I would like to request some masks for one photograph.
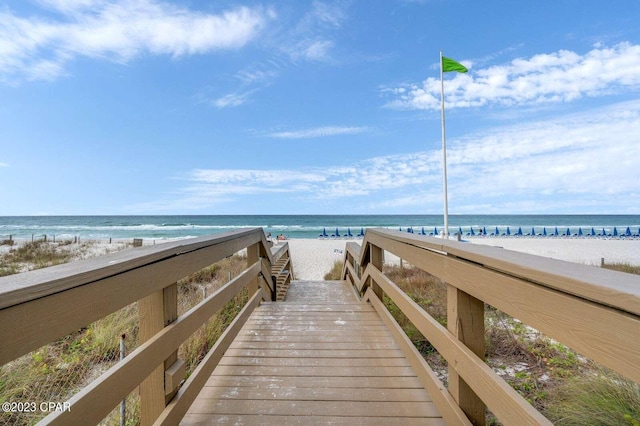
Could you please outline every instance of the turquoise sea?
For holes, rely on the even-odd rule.
[[[250,227],[261,227],[273,235],[283,234],[290,238],[317,238],[325,230],[329,237],[337,231],[342,236],[350,230],[354,236],[366,228],[385,228],[404,231],[411,227],[417,234],[424,228],[426,233],[443,232],[443,215],[231,215],[225,216],[209,215],[187,216],[170,215],[166,216],[0,216],[0,239],[6,239],[10,235],[16,239],[30,239],[44,236],[63,238],[79,237],[86,239],[125,238],[151,238],[155,239],[182,238],[208,235]],[[512,235],[521,228],[524,235],[532,233],[541,234],[545,231],[551,235],[557,226],[560,234],[577,234],[581,229],[583,233],[590,233],[593,227],[596,234],[612,234],[616,231],[621,234],[629,227],[632,234],[640,234],[640,215],[449,215],[449,231],[452,235],[462,229],[463,235],[485,228],[488,235],[497,231],[502,235],[509,229]]]

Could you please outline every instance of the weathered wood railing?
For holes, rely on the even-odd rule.
[[[475,424],[484,424],[486,406],[505,424],[551,424],[484,362],[484,303],[493,306],[593,360],[640,384],[640,278],[633,275],[514,252],[495,247],[481,246],[384,230],[368,230],[361,246],[355,243],[347,244],[343,277],[351,282],[364,299],[368,300],[405,342],[405,352],[411,352],[410,361],[449,424],[468,423],[467,417]],[[447,282],[447,329],[440,324],[415,303],[381,272],[384,250]],[[449,366],[449,388],[445,388],[394,321],[382,302],[384,293],[388,296],[446,360]]]
[[[70,410],[51,414],[41,421],[45,424],[67,425],[72,424],[96,424],[112,411],[130,392],[139,386],[141,410],[141,424],[177,424],[254,308],[263,300],[275,300],[277,278],[272,273],[284,275],[279,281],[291,279],[290,261],[279,261],[290,257],[287,243],[271,248],[266,241],[263,230],[256,228],[212,236],[143,247],[73,263],[2,278],[0,284],[0,366],[93,322],[138,300],[140,327],[138,348],[69,400]],[[177,281],[243,249],[247,250],[247,269],[213,294],[181,316],[177,316]],[[184,377],[184,365],[177,357],[177,350],[183,342],[246,286],[250,299],[189,378],[178,388]]]

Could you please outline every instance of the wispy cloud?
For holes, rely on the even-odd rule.
[[[583,211],[598,213],[639,213],[640,193],[637,189],[637,163],[633,154],[640,143],[640,101],[633,101],[542,122],[534,121],[513,126],[497,128],[450,141],[448,152],[450,209],[454,213],[569,213]],[[243,169],[198,169],[185,174],[186,184],[173,198],[195,209],[246,202],[246,198],[264,194],[280,194],[324,206],[344,200],[366,212],[440,212],[442,203],[441,150],[435,150],[371,158],[354,162],[348,166],[337,165],[321,168],[251,170]]]
[[[461,61],[470,67],[470,72],[466,74],[457,74],[444,80],[447,108],[475,107],[494,104],[506,106],[521,105],[532,105],[567,102],[580,98],[640,89],[640,46],[626,42],[610,47],[596,45],[594,49],[583,55],[574,52],[563,50],[549,54],[540,54],[524,59],[516,59],[506,64],[475,70],[471,62]],[[383,93],[393,99],[387,103],[388,107],[407,109],[438,109],[440,105],[440,83],[439,78],[430,77],[420,84],[410,84],[383,88]]]
[[[6,81],[22,78],[29,80],[51,80],[65,74],[67,64],[76,57],[88,57],[125,63],[142,54],[165,55],[176,57],[240,48],[255,38],[274,14],[271,10],[260,8],[236,7],[217,14],[205,14],[156,0],[123,0],[119,1],[91,0],[74,1],[66,0],[42,0],[38,3],[56,13],[31,17],[20,17],[6,9],[0,12],[0,77]]]
[[[287,131],[271,133],[265,136],[284,139],[304,139],[326,137],[345,135],[354,135],[369,132],[370,128],[363,126],[326,126],[324,127],[319,127],[293,131]]]
[[[258,89],[253,89],[244,92],[234,93],[230,93],[212,101],[213,105],[219,109],[239,106],[249,101],[251,95],[258,91]]]
[[[8,167],[10,166],[6,163],[0,162],[0,167]]]

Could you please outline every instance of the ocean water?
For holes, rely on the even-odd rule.
[[[443,231],[443,215],[239,215],[219,216],[211,215],[185,216],[171,215],[167,216],[0,216],[0,239],[6,239],[10,235],[15,239],[40,238],[45,235],[62,239],[77,237],[86,239],[125,238],[144,238],[163,239],[184,238],[209,235],[250,227],[260,227],[274,235],[283,234],[289,238],[317,238],[325,229],[328,236],[337,233],[344,235],[349,229],[354,236],[366,228],[384,228],[404,231],[411,227],[417,233],[424,229],[427,234]],[[498,231],[501,235],[509,229],[512,235],[521,228],[524,235],[532,233],[542,234],[544,230],[551,235],[557,226],[559,234],[567,233],[577,234],[581,228],[584,234],[590,233],[592,227],[597,234],[612,234],[614,229],[623,234],[628,226],[632,234],[640,234],[640,215],[449,215],[449,231],[451,235],[461,230],[464,235],[485,228],[488,234]]]

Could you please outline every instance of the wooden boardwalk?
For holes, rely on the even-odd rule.
[[[376,312],[369,304],[360,302],[350,286],[341,281],[293,281],[284,302],[264,303],[258,307],[228,350],[182,421],[182,425],[230,424],[399,424],[444,424],[438,411],[389,331]]]

